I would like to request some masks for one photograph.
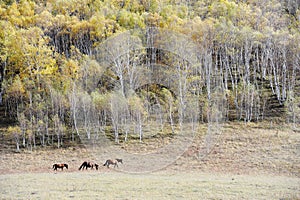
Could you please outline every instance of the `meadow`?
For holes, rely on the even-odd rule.
[[[198,173],[162,173],[162,172],[147,174],[132,174],[116,172],[110,172],[102,173],[95,171],[87,172],[68,172],[46,173],[29,173],[0,175],[0,193],[1,199],[300,199],[300,193],[299,188],[300,182],[299,178],[286,177],[263,175],[256,176],[242,175],[214,174]]]
[[[0,199],[279,199],[300,199],[300,132],[283,125],[270,127],[265,124],[251,124],[247,125],[235,123],[228,123],[222,127],[221,133],[215,141],[214,145],[206,156],[201,157],[201,145],[202,135],[196,136],[190,147],[179,157],[165,166],[158,162],[143,164],[141,160],[136,160],[134,152],[139,152],[132,147],[136,147],[143,150],[143,156],[147,149],[153,151],[153,146],[146,142],[139,145],[134,144],[130,146],[126,145],[117,147],[132,152],[122,159],[124,163],[117,168],[108,168],[103,166],[104,160],[113,155],[111,151],[107,150],[101,155],[98,150],[94,152],[87,148],[78,146],[55,149],[41,149],[16,153],[12,151],[0,151]],[[96,161],[100,166],[99,171],[88,169],[80,172],[78,168],[84,160]],[[53,163],[60,163],[62,162],[70,164],[68,169],[54,171],[52,167]],[[158,165],[157,170],[146,172],[142,168],[151,165]],[[132,173],[135,169],[137,173]]]

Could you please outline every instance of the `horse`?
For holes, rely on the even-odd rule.
[[[62,172],[64,167],[67,169],[68,169],[68,164],[53,164],[53,168],[56,172],[57,170],[57,168],[61,168]]]
[[[107,166],[108,169],[109,167],[109,165],[114,165],[114,169],[117,165],[118,168],[118,163],[122,163],[123,165],[122,159],[117,159],[113,160],[110,159],[106,160],[106,161],[103,165],[103,166]]]
[[[85,167],[86,171],[88,167],[89,168],[93,169],[94,165],[97,171],[98,170],[98,166],[100,166],[96,163],[95,163],[84,161],[80,167],[79,166],[79,170],[84,169]]]

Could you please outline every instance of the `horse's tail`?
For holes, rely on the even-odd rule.
[[[108,160],[102,165],[104,166],[108,165]]]

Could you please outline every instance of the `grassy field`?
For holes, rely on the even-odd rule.
[[[101,173],[95,171],[91,172],[66,172],[48,173],[20,174],[0,175],[0,193],[1,199],[300,199],[300,189],[299,191],[300,182],[299,178],[259,175],[259,176],[214,174],[186,173],[171,174],[167,173],[135,174],[131,174],[114,172]]]
[[[203,135],[200,131],[189,148],[179,157],[165,166],[160,160],[154,162],[146,163],[147,159],[143,160],[136,159],[134,152],[151,152],[159,141],[145,142],[139,145],[127,144],[123,146],[115,146],[131,153],[126,156],[122,156],[124,163],[117,169],[108,169],[102,165],[105,159],[117,156],[109,150],[100,152],[97,148],[93,150],[78,146],[57,149],[53,148],[30,151],[26,150],[19,153],[12,151],[0,151],[0,199],[278,199],[285,200],[300,199],[300,132],[284,125],[270,126],[263,124],[256,124],[228,123],[223,126],[209,153],[203,155]],[[90,160],[98,162],[100,166],[99,170],[78,171],[78,168],[84,160]],[[52,164],[61,162],[70,164],[68,170],[53,172]],[[158,166],[157,170],[147,173],[142,173],[145,168],[154,165]],[[171,155],[176,145],[169,148],[170,153],[164,156]],[[134,174],[128,171],[140,172]]]

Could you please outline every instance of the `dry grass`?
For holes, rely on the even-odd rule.
[[[172,174],[166,173],[142,174],[136,175],[116,172],[98,173],[94,171],[82,173],[77,172],[65,173],[44,173],[24,174],[2,175],[0,177],[1,188],[0,193],[1,199],[72,199],[70,198],[79,199],[293,199],[300,198],[299,185],[300,183],[298,178],[276,177],[265,176],[231,175],[218,174],[184,173]]]
[[[181,157],[157,172],[135,174],[118,172],[118,170],[108,169],[102,166],[99,171],[90,171],[78,172],[78,168],[83,160],[92,160],[101,163],[112,153],[108,151],[102,155],[98,155],[89,149],[81,148],[57,149],[18,153],[0,153],[0,199],[52,199],[60,197],[62,199],[104,199],[226,199],[300,199],[300,133],[293,131],[290,127],[283,125],[256,124],[229,123],[223,125],[208,154],[202,148],[205,129],[195,137],[192,145]],[[69,164],[70,169],[54,173],[51,167],[54,162],[64,162]],[[124,161],[124,165],[119,166],[120,171],[125,171],[129,168],[135,167],[137,161],[129,156]],[[140,144],[139,148],[144,147],[143,151],[153,150],[153,141]],[[116,146],[126,150],[134,151],[133,143]],[[151,163],[155,165],[160,163]]]
[[[266,124],[252,124],[248,125],[236,123],[228,123],[223,126],[221,132],[209,154],[203,154],[203,151],[199,151],[195,150],[190,153],[188,157],[180,158],[171,168],[178,170],[181,168],[188,168],[191,170],[201,171],[240,174],[267,174],[300,177],[300,132],[295,132],[288,126],[282,125],[274,126],[271,128]],[[200,149],[201,138],[196,138],[193,145],[195,149]],[[193,164],[189,168],[187,164],[189,165]],[[197,157],[201,159],[196,159]]]

